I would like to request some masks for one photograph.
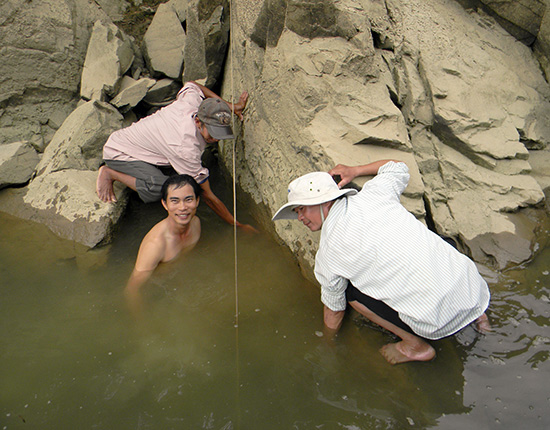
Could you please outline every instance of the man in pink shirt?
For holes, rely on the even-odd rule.
[[[242,224],[235,220],[225,205],[212,191],[208,180],[209,170],[201,165],[201,156],[207,144],[214,144],[220,140],[234,138],[231,126],[231,112],[235,113],[242,121],[242,112],[246,105],[248,98],[248,92],[242,92],[238,103],[233,104],[223,100],[209,89],[194,82],[187,82],[178,94],[174,102],[155,113],[125,128],[112,133],[105,145],[103,151],[104,165],[100,167],[96,187],[99,198],[105,202],[115,202],[116,198],[113,188],[114,181],[118,181],[135,190],[144,202],[160,201],[162,184],[170,176],[172,168],[179,174],[189,174],[201,185],[203,199],[209,207],[225,221],[248,230],[254,230],[252,226]]]

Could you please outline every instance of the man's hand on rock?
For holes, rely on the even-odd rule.
[[[356,167],[348,166],[340,164],[336,166],[327,173],[334,177],[339,175],[341,179],[337,187],[341,188],[349,183],[358,176],[357,174]]]
[[[249,95],[247,91],[244,91],[240,96],[239,100],[238,102],[233,104],[233,110],[234,112],[239,118],[242,122],[243,118],[242,112],[245,108],[248,100]]]

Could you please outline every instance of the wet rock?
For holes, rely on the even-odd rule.
[[[7,186],[24,184],[29,181],[39,160],[39,156],[33,147],[27,142],[15,142],[10,144],[0,145],[0,189]]]
[[[111,133],[122,126],[123,116],[110,104],[94,100],[85,103],[78,107],[66,120],[57,132],[44,153],[43,157],[36,169],[38,176],[66,169],[87,170],[96,170],[102,160],[102,152],[103,146]]]
[[[128,37],[112,23],[103,23],[97,20],[94,25],[87,52],[82,72],[81,85],[81,97],[87,100],[97,99],[103,101],[109,96],[113,96],[117,93],[120,86],[120,81],[122,77],[130,67],[134,57],[134,53],[131,41]]]
[[[184,50],[186,35],[183,27],[175,8],[169,3],[165,4],[160,4],[149,27],[146,32],[143,41],[144,54],[147,65],[153,77],[168,77],[174,79],[179,79],[183,68]]]
[[[118,203],[105,204],[99,200],[95,193],[95,183],[98,172],[68,169],[35,178],[29,186],[20,190],[6,190],[0,194],[0,210],[22,218],[39,222],[45,225],[61,237],[92,247],[109,239],[114,226],[123,212],[127,198],[127,191],[117,187]]]

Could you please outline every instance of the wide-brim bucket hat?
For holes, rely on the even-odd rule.
[[[357,190],[349,188],[343,189],[339,189],[336,183],[330,174],[326,172],[313,172],[302,176],[294,180],[289,184],[288,191],[288,202],[279,209],[272,218],[273,221],[284,219],[297,219],[298,215],[294,210],[296,207],[318,205],[336,199],[345,195],[353,195],[357,193]]]

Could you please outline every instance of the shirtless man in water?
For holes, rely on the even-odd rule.
[[[166,218],[155,225],[144,238],[140,246],[134,269],[127,284],[125,293],[131,306],[135,311],[139,306],[139,289],[150,277],[159,264],[174,260],[180,253],[190,251],[200,239],[201,229],[200,221],[196,214],[199,203],[201,187],[190,175],[176,175],[168,178],[161,188],[161,201],[168,214]]]
[[[288,202],[279,209],[272,219],[297,219],[312,231],[322,231],[315,261],[315,275],[321,286],[321,299],[324,305],[324,321],[328,334],[334,334],[341,326],[347,304],[367,318],[400,338],[400,342],[384,345],[379,352],[391,364],[413,361],[429,361],[435,357],[435,351],[428,341],[452,335],[471,323],[475,323],[478,330],[487,332],[490,328],[486,313],[490,296],[488,287],[472,261],[420,222],[400,204],[400,196],[407,186],[409,178],[408,168],[404,163],[391,160],[381,160],[362,166],[337,166],[329,172],[313,172],[292,181],[288,187]],[[355,189],[339,189],[357,177],[365,175],[374,176],[358,193]],[[341,176],[341,183],[337,184],[331,176]]]

